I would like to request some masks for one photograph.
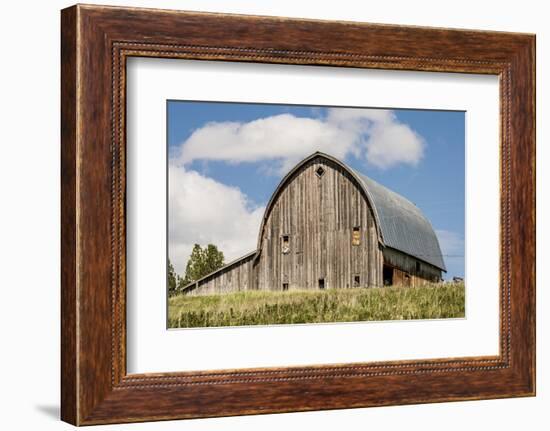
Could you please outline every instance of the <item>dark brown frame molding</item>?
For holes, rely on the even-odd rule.
[[[525,396],[535,395],[535,35],[414,27],[143,9],[77,5],[62,11],[61,176],[62,236],[61,419],[77,425],[329,409]],[[501,158],[501,202],[500,355],[493,357],[446,358],[433,360],[344,364],[320,366],[128,375],[126,371],[125,284],[125,135],[126,59],[131,56],[387,69],[492,74],[500,76]]]

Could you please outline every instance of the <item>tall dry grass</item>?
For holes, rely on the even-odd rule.
[[[168,310],[168,325],[172,328],[210,327],[285,324],[395,320],[449,318],[465,317],[465,300],[464,283],[458,284],[433,284],[415,288],[401,287],[339,289],[274,291],[249,291],[207,296],[191,296],[179,295],[169,299]]]

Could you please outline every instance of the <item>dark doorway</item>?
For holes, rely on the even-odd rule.
[[[319,289],[325,289],[325,279],[323,278],[321,279],[319,279],[318,282]]]
[[[387,265],[383,265],[383,284],[384,286],[388,286],[393,285],[393,267]]]
[[[283,291],[287,291],[289,287],[289,284],[287,283],[283,283],[282,286]]]

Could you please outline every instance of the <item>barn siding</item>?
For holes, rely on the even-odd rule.
[[[255,281],[254,252],[230,264],[218,271],[196,282],[185,289],[185,294],[194,295],[206,295],[232,292],[243,291],[255,288]]]
[[[355,181],[346,170],[328,160],[320,158],[307,163],[299,169],[280,191],[264,223],[258,269],[258,289],[282,290],[284,283],[289,283],[289,289],[318,289],[320,279],[324,279],[325,288],[353,287],[355,275],[359,277],[361,287],[382,285],[382,259],[374,217],[371,209]],[[351,245],[354,226],[360,226],[361,245]],[[289,235],[290,251],[287,255],[282,252],[282,235]],[[325,170],[321,178],[315,173],[320,166]]]
[[[393,285],[418,286],[430,282],[436,282],[441,280],[441,270],[432,265],[390,247],[385,247],[382,252],[384,260],[384,264],[388,265],[394,268],[393,281]],[[420,270],[417,272],[416,265],[417,261],[420,265]]]

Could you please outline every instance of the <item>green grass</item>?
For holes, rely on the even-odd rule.
[[[249,291],[207,296],[194,296],[178,295],[169,299],[168,310],[168,324],[170,328],[210,327],[310,323],[397,320],[465,317],[465,303],[464,284],[460,284],[435,284],[412,288],[408,287],[362,288],[344,289],[273,291]]]

